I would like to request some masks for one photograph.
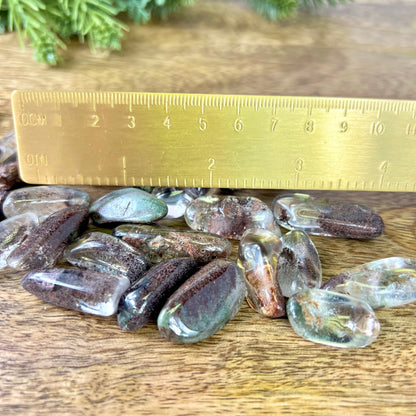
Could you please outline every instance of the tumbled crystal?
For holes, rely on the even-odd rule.
[[[9,133],[0,140],[0,163],[8,162],[11,159],[17,154],[17,145],[16,140],[15,133],[16,132],[12,131]]]
[[[166,203],[168,208],[168,212],[165,218],[168,219],[173,219],[180,218],[183,216],[188,205],[194,198],[189,195],[182,189],[171,187],[157,187],[153,189],[152,194],[157,198]]]
[[[282,251],[279,259],[278,278],[279,283],[283,296],[290,297],[303,290],[311,288],[320,288],[322,281],[322,273],[321,264],[317,250],[314,244],[310,238],[305,232],[298,230],[294,230],[287,233],[281,237],[282,245]]]
[[[220,236],[211,234],[186,230],[165,229],[147,225],[126,224],[116,227],[113,233],[116,237],[120,237],[127,243],[141,250],[152,263],[156,263],[164,259],[179,257],[192,257],[195,261],[207,263],[215,258],[219,258],[228,257],[232,251],[231,243],[225,238]]]
[[[187,193],[192,199],[195,199],[201,196],[203,196],[207,194],[212,188],[190,187],[185,187],[187,188],[182,188],[186,194]]]
[[[33,187],[26,187],[14,190],[9,193],[3,205],[3,212],[6,217],[10,217],[27,212],[31,212],[37,215],[41,221],[50,215],[60,210],[74,206],[89,208],[90,200],[88,193],[79,189],[61,186],[35,186]]]
[[[238,260],[238,264],[243,270],[245,274],[247,290],[247,301],[250,307],[266,317],[275,318],[280,317],[285,315],[285,300],[280,289],[278,281],[278,268],[279,258],[282,246],[280,238],[274,233],[268,230],[256,229],[249,229],[244,234],[239,245]]]
[[[370,239],[380,236],[384,230],[384,224],[382,219],[377,213],[366,207],[357,203],[330,201],[324,198],[317,198],[304,194],[296,193],[277,196],[273,202],[273,212],[278,223],[284,228],[302,230],[309,234],[323,235],[325,236],[358,239]]]
[[[53,266],[61,255],[67,243],[77,236],[78,231],[82,229],[87,224],[88,216],[88,207],[83,207],[76,206],[60,210],[48,217],[36,227],[31,232],[23,241],[9,256],[7,260],[8,265],[13,268],[23,270],[40,268]]]
[[[323,289],[341,293],[356,297],[368,303],[374,308],[394,307],[411,303],[416,301],[416,260],[407,258],[395,257],[377,260],[346,270],[339,274],[329,279],[322,287]]]
[[[279,228],[275,225],[273,215],[271,211],[263,201],[253,197],[229,196],[205,196],[197,198],[189,204],[185,214],[185,219],[190,228],[198,231],[202,231],[220,235],[229,238],[240,239],[245,231],[250,228],[268,229],[280,234]]]
[[[121,295],[129,288],[130,283],[127,277],[123,276],[117,277],[113,275],[100,273],[88,270],[55,268],[29,272],[22,280],[22,284],[23,288],[43,301],[65,308],[101,316],[110,316],[116,313]]]
[[[246,291],[243,274],[237,264],[229,260],[218,259],[206,265],[184,283],[168,300],[160,312],[157,321],[160,333],[169,340],[178,343],[194,343],[205,339],[217,332],[237,313],[244,299]]]
[[[308,289],[298,293],[289,299],[287,303],[287,313],[290,323],[297,334],[306,339],[314,342],[337,347],[348,348],[364,347],[370,344],[378,337],[380,325],[371,307],[362,300],[338,293],[319,289]]]
[[[65,259],[70,263],[78,267],[97,271],[103,273],[126,276],[133,283],[145,272],[148,267],[148,262],[143,253],[117,238],[105,233],[97,232],[92,232],[82,236],[65,249],[64,254]]]
[[[6,190],[10,189],[20,182],[18,162],[5,163],[7,164],[0,165],[0,188]]]
[[[105,223],[118,222],[149,223],[164,217],[167,213],[168,209],[165,203],[152,195],[146,192],[136,188],[123,188],[109,193],[100,198],[93,203],[90,209],[90,213],[93,221],[99,224]]]
[[[126,331],[136,331],[148,323],[151,319],[156,318],[164,304],[171,294],[197,270],[196,264],[194,260],[190,258],[174,259],[166,260],[153,267],[138,281],[129,290],[122,298],[119,305],[119,310],[117,318],[119,326]]]
[[[31,213],[27,213],[9,218],[0,222],[0,269],[7,267],[7,259],[10,254],[27,236],[38,224],[37,216]]]

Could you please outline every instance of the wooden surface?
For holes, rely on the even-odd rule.
[[[0,284],[0,415],[41,415],[62,414],[85,415],[197,415],[201,414],[271,415],[282,414],[307,415],[416,415],[416,305],[377,312],[382,327],[380,337],[369,348],[354,350],[335,349],[307,342],[293,332],[286,319],[270,320],[260,317],[244,305],[234,320],[209,340],[191,346],[178,346],[162,340],[153,324],[134,334],[120,332],[114,318],[101,318],[64,310],[41,302],[20,288],[20,273],[3,273]],[[92,56],[85,46],[71,44],[62,68],[48,68],[32,62],[30,49],[21,51],[15,34],[0,35],[0,135],[11,129],[10,92],[17,88],[271,94],[344,96],[416,99],[416,5],[413,1],[358,0],[352,4],[311,14],[301,13],[293,20],[271,24],[250,11],[239,1],[202,1],[164,23],[132,28],[125,40],[122,52]],[[340,199],[356,200],[379,210],[386,223],[386,235],[371,242],[351,241],[313,237],[323,262],[324,279],[346,268],[387,256],[416,256],[416,194],[370,193],[322,193]],[[250,192],[270,202],[277,192]],[[106,190],[88,188],[94,198]]]

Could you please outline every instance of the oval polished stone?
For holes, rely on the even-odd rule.
[[[168,209],[166,204],[150,194],[137,188],[122,188],[107,194],[95,201],[90,208],[90,214],[94,222],[98,224],[116,222],[149,223],[162,218],[167,215]]]
[[[149,266],[148,262],[143,253],[117,238],[107,234],[99,232],[92,232],[82,236],[65,249],[64,254],[65,259],[70,263],[78,267],[97,271],[103,273],[126,276],[133,283],[146,271]]]
[[[53,266],[61,255],[67,243],[71,241],[77,236],[78,232],[86,226],[88,222],[88,208],[75,206],[61,210],[49,216],[35,228],[9,256],[7,262],[10,267],[21,270],[33,269]]]
[[[17,145],[16,140],[15,133],[16,132],[12,131],[9,133],[0,140],[0,163],[4,163],[11,159],[15,157],[17,153]]]
[[[128,278],[123,276],[117,277],[112,275],[94,272],[89,270],[71,269],[62,269],[56,268],[29,272],[23,279],[22,284],[23,288],[43,301],[65,308],[101,316],[110,316],[116,313],[121,295],[127,290],[130,285]]]
[[[166,260],[153,267],[138,281],[129,290],[122,298],[119,305],[119,311],[117,317],[120,328],[126,331],[136,331],[148,323],[151,319],[156,318],[164,304],[172,293],[194,273],[197,269],[196,262],[190,258]]]
[[[339,274],[329,279],[322,287],[323,289],[341,293],[356,297],[368,303],[374,308],[394,307],[411,303],[416,301],[416,260],[407,258],[395,257],[377,260],[346,270]]]
[[[243,274],[240,268],[233,261],[222,259],[217,259],[205,266],[185,282],[168,300],[159,314],[157,322],[161,335],[171,341],[177,343],[194,343],[206,339],[221,329],[227,322],[233,318],[238,311],[244,299],[246,291]]]
[[[290,297],[303,290],[311,288],[320,288],[322,281],[322,272],[320,259],[316,247],[310,238],[305,232],[298,230],[294,230],[287,233],[281,237],[282,245],[282,251],[279,258],[278,279],[283,296]]]
[[[168,212],[165,218],[168,219],[172,219],[181,218],[184,214],[189,203],[194,199],[189,195],[182,189],[171,187],[157,187],[152,190],[152,195],[164,202],[168,208]]]
[[[334,292],[317,289],[307,289],[291,297],[287,303],[287,313],[290,323],[297,334],[306,339],[317,343],[344,348],[353,348],[364,347],[372,343],[378,336],[380,329],[380,325],[372,309],[367,303],[352,297]]]
[[[152,263],[156,263],[164,259],[179,257],[191,257],[198,262],[206,263],[216,258],[226,258],[231,254],[232,250],[231,244],[226,238],[211,234],[186,230],[165,229],[147,225],[126,224],[116,227],[113,233],[116,237],[120,237],[127,243],[142,251]]]
[[[19,175],[19,171],[18,162],[10,162],[12,163],[7,163],[0,166],[0,188],[4,190],[8,190],[16,185],[21,182]]]
[[[0,222],[0,269],[7,267],[7,259],[9,256],[38,224],[37,216],[31,213],[27,213],[9,218]]]
[[[85,207],[88,208],[90,203],[90,198],[88,193],[79,189],[61,186],[36,186],[20,188],[10,192],[3,204],[3,212],[6,217],[10,217],[27,212],[31,212],[37,215],[41,220],[58,211],[73,206]]]
[[[197,198],[189,204],[185,214],[185,219],[190,228],[200,231],[221,235],[228,238],[240,239],[246,230],[250,228],[268,229],[277,233],[281,232],[274,222],[273,214],[264,202],[254,197],[242,197],[227,195],[229,196],[205,196]]]
[[[247,290],[247,301],[250,307],[262,315],[267,317],[274,318],[280,317],[285,315],[285,299],[282,294],[278,281],[278,268],[279,258],[282,246],[280,238],[271,231],[258,229],[249,229],[244,234],[239,245],[238,260],[238,264],[243,270],[245,274]]]
[[[332,201],[322,198],[317,198],[304,194],[296,193],[292,194],[279,195],[274,199],[272,206],[273,212],[278,223],[283,227],[292,230],[302,230],[309,234],[355,239],[371,239],[380,236],[384,231],[384,224],[382,218],[374,211],[362,205],[356,203]]]

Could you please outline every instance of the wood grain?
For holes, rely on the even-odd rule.
[[[383,330],[376,342],[362,350],[342,350],[313,344],[298,337],[285,319],[271,320],[260,317],[244,305],[234,320],[212,338],[196,345],[178,346],[162,340],[153,323],[134,335],[120,332],[114,318],[101,318],[64,310],[41,302],[20,288],[21,273],[5,272],[0,279],[0,414],[5,415],[97,414],[182,415],[216,414],[254,415],[408,415],[416,413],[416,305],[377,312]],[[86,47],[75,43],[70,45],[61,68],[48,68],[32,62],[30,49],[21,50],[15,34],[0,35],[0,135],[11,129],[10,92],[18,88],[185,92],[347,96],[414,99],[416,95],[416,5],[413,1],[361,0],[349,5],[308,14],[302,12],[294,19],[277,23],[268,22],[249,10],[242,1],[202,1],[162,23],[132,28],[127,35],[121,52],[92,56]],[[372,242],[352,241],[314,237],[322,262],[325,279],[345,268],[387,256],[416,256],[416,194],[314,192],[339,199],[356,200],[379,210],[386,223],[386,234]],[[279,191],[246,191],[240,193],[257,195],[269,203]],[[87,188],[94,199],[108,190],[101,188]]]

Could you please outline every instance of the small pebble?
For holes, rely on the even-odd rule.
[[[371,239],[380,236],[384,231],[384,224],[382,219],[377,213],[362,205],[354,203],[332,201],[322,198],[317,198],[304,194],[296,193],[277,196],[273,202],[273,212],[278,223],[283,227],[292,230],[302,230],[309,234],[355,239]]]
[[[380,325],[371,307],[362,300],[338,293],[319,289],[308,289],[298,293],[289,299],[287,303],[287,313],[290,323],[297,334],[306,339],[318,343],[343,348],[360,348],[371,344],[378,336],[380,329]]]
[[[358,298],[370,304],[373,309],[380,308],[401,306],[416,301],[416,260],[407,258],[395,257],[377,260],[346,270],[339,274],[329,279],[322,287],[323,289],[345,294]]]
[[[217,234],[228,238],[237,239],[241,239],[245,231],[250,228],[267,229],[277,233],[281,233],[279,229],[276,225],[271,211],[263,201],[253,197],[240,197],[227,195],[229,196],[203,196],[196,199],[189,204],[185,214],[185,220],[189,227],[195,230]]]
[[[70,263],[78,267],[92,270],[103,273],[126,276],[133,283],[146,271],[149,265],[147,260],[143,253],[117,238],[107,234],[99,232],[92,232],[82,236],[65,249],[64,254],[65,259]]]
[[[314,244],[310,238],[305,232],[298,230],[294,230],[287,233],[281,237],[283,248],[279,258],[278,277],[279,284],[284,297],[290,297],[303,290],[311,288],[320,288],[322,281],[322,273],[321,264],[317,250]]]
[[[90,213],[91,217],[95,223],[99,224],[116,222],[149,223],[165,217],[168,211],[166,204],[152,195],[146,192],[136,188],[122,188],[107,194],[95,201],[90,208]]]
[[[5,190],[9,190],[16,185],[21,182],[19,175],[19,167],[17,162],[5,163],[7,164],[0,165],[0,188]]]
[[[90,198],[87,192],[75,188],[60,186],[34,186],[32,187],[26,187],[17,189],[10,192],[3,204],[3,212],[6,217],[10,217],[28,212],[32,212],[38,216],[41,222],[50,215],[60,210],[70,207],[75,206],[88,208],[90,203]]]
[[[197,268],[195,261],[190,258],[174,259],[166,260],[153,267],[138,281],[129,290],[121,299],[117,319],[121,329],[127,331],[136,331],[144,326],[152,319],[156,318],[164,304],[172,293],[194,273],[196,272]]]
[[[168,300],[161,310],[157,321],[159,330],[162,336],[175,343],[193,343],[201,341],[216,333],[230,320],[236,315],[244,299],[246,292],[243,273],[236,263],[223,259],[218,259],[206,265],[184,283]]]
[[[54,265],[61,255],[68,242],[72,241],[77,235],[79,231],[86,227],[88,220],[88,208],[84,207],[75,206],[60,210],[48,217],[30,232],[30,233],[23,241],[8,257],[7,262],[10,267],[20,270],[24,270],[50,267]]]
[[[15,133],[16,132],[12,131],[9,133],[0,140],[0,162],[1,164],[6,162],[6,163],[16,157],[17,151],[17,145],[16,140]]]
[[[117,277],[112,275],[94,272],[89,270],[71,269],[62,269],[56,268],[29,272],[23,279],[22,284],[23,288],[43,301],[65,308],[101,316],[110,316],[116,313],[121,295],[129,288],[130,284],[128,278],[123,276]]]
[[[211,234],[186,230],[178,230],[166,228],[159,228],[149,225],[124,224],[117,227],[113,232],[116,237],[120,237],[127,243],[142,251],[152,263],[156,263],[164,259],[179,257],[192,257],[196,262],[206,263],[216,258],[226,258],[231,254],[232,250],[231,244],[226,238]]]
[[[168,208],[168,212],[165,218],[168,219],[172,219],[181,218],[184,214],[189,203],[194,199],[189,195],[182,189],[175,188],[171,187],[157,187],[152,190],[152,195],[164,202]]]
[[[280,238],[271,231],[259,229],[249,229],[244,234],[239,245],[238,260],[238,264],[244,272],[246,280],[247,292],[247,301],[250,307],[262,315],[271,318],[277,318],[285,315],[285,299],[282,294],[278,281],[278,266],[282,245]]]

